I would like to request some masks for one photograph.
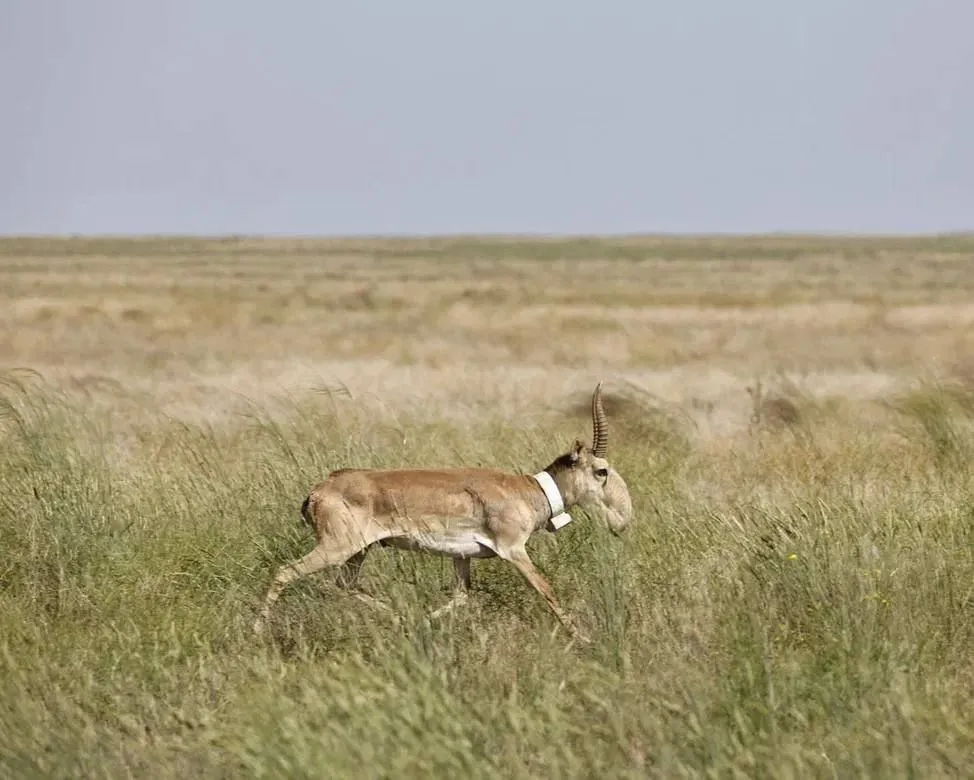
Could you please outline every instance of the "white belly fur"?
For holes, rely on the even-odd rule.
[[[391,537],[383,540],[384,544],[401,548],[414,550],[419,549],[432,553],[457,558],[481,558],[492,557],[496,555],[493,543],[480,534],[472,531],[451,531],[437,534],[417,532],[404,536]]]

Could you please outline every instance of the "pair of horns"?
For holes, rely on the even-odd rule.
[[[593,438],[593,452],[596,457],[604,458],[606,454],[608,441],[608,428],[606,416],[602,403],[602,382],[600,381],[595,389],[592,400]]]

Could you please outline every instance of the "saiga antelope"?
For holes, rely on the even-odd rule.
[[[619,536],[632,521],[632,505],[627,485],[606,459],[608,431],[599,382],[592,396],[593,448],[576,439],[571,449],[535,475],[517,474],[482,468],[373,470],[349,468],[337,470],[312,488],[301,509],[303,518],[314,530],[317,542],[311,553],[278,569],[253,629],[260,634],[274,604],[287,584],[331,566],[343,566],[341,585],[353,588],[369,548],[376,544],[445,555],[453,559],[458,589],[457,595],[443,611],[465,597],[470,584],[470,559],[498,556],[511,563],[544,598],[548,605],[573,637],[580,637],[572,619],[560,606],[548,582],[535,567],[524,546],[532,534],[544,529],[552,533],[572,520],[565,510],[578,506],[600,512],[612,532]]]

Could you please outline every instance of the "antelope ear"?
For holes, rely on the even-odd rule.
[[[581,439],[576,439],[569,454],[570,454],[570,459],[573,464],[577,463],[585,449],[585,444]]]

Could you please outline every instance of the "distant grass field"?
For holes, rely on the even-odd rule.
[[[1,777],[516,777],[973,777],[974,752],[974,239],[844,239],[762,237],[733,239],[123,240],[0,239],[0,748]],[[448,560],[387,549],[370,555],[362,577],[367,590],[395,606],[400,622],[343,594],[327,572],[286,589],[262,641],[249,630],[275,567],[311,549],[297,511],[311,484],[339,466],[488,465],[524,472],[538,470],[590,429],[587,402],[598,379],[606,380],[610,458],[630,485],[637,520],[620,540],[587,517],[531,543],[532,556],[594,643],[576,648],[516,570],[497,560],[473,562],[474,594],[463,609],[430,626],[421,618],[450,598],[453,572]]]

